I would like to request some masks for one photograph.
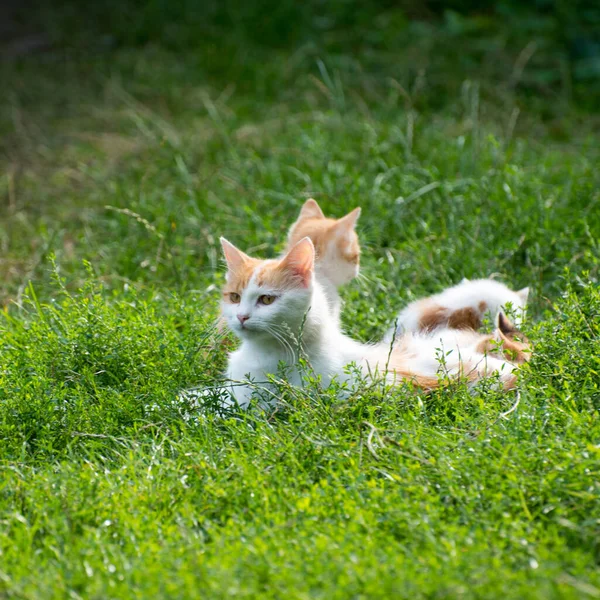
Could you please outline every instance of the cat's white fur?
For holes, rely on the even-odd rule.
[[[486,317],[493,319],[501,310],[506,312],[510,306],[510,313],[517,328],[521,325],[524,315],[529,291],[528,287],[514,292],[504,284],[498,281],[490,279],[479,279],[473,280],[463,279],[459,284],[446,289],[438,294],[417,300],[411,303],[399,313],[396,324],[389,329],[384,339],[388,344],[394,337],[398,338],[403,334],[409,332],[418,332],[421,328],[421,319],[425,310],[434,306],[442,307],[451,312],[469,308],[476,312],[482,319]],[[484,302],[485,309],[480,308]]]
[[[358,276],[359,272],[359,265],[354,265],[349,263],[340,257],[336,249],[329,247],[325,255],[320,262],[315,265],[315,275],[317,280],[323,288],[333,318],[339,323],[343,304],[338,288],[348,283]]]
[[[304,238],[290,250],[287,256],[299,255],[297,262],[310,260],[310,266],[306,266],[306,286],[284,290],[271,288],[268,284],[258,285],[259,271],[274,261],[266,261],[256,268],[242,293],[239,305],[223,302],[222,313],[229,327],[241,340],[241,346],[229,356],[227,372],[232,398],[242,407],[247,407],[255,390],[267,403],[273,387],[268,383],[269,376],[277,374],[282,363],[288,367],[287,376],[291,384],[301,386],[304,380],[298,368],[299,344],[315,374],[319,376],[323,385],[328,386],[334,378],[344,381],[351,377],[345,367],[354,362],[366,376],[385,369],[390,349],[386,344],[371,345],[362,344],[343,334],[337,321],[330,312],[326,293],[314,274],[314,250],[310,239]],[[453,377],[461,374],[463,365],[468,364],[481,378],[498,371],[501,381],[507,381],[516,366],[505,361],[484,355],[476,350],[477,334],[448,329],[443,329],[432,333],[407,335],[403,340],[402,347],[396,350],[414,374],[435,378],[443,370]],[[276,295],[277,299],[272,304],[265,306],[257,302],[262,295]],[[222,240],[227,254],[233,247],[226,240]],[[239,316],[248,318],[241,324]]]

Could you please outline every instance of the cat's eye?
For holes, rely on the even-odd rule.
[[[271,304],[276,300],[277,296],[271,295],[263,295],[258,298],[258,303],[264,305],[269,305]]]
[[[231,302],[236,304],[239,303],[240,303],[241,298],[240,294],[233,292],[229,294],[229,298]]]

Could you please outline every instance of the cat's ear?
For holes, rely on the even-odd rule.
[[[465,277],[461,280],[460,284],[465,284],[470,282],[471,281],[467,278]]]
[[[529,288],[529,287],[525,287],[520,290],[516,291],[517,296],[519,297],[523,304],[524,306],[527,302],[530,289]]]
[[[518,332],[518,330],[509,318],[505,314],[503,311],[499,311],[496,317],[496,325],[499,331],[503,334],[508,336],[513,335]]]
[[[281,268],[288,270],[296,277],[300,279],[304,287],[308,287],[311,283],[314,268],[315,252],[313,244],[309,237],[305,237],[295,244],[287,254],[281,261]]]
[[[229,271],[234,272],[238,271],[247,261],[251,260],[250,257],[236,247],[223,237],[221,237],[220,240]]]
[[[361,208],[357,207],[349,213],[342,218],[338,219],[334,227],[337,235],[341,236],[349,234],[350,232],[354,230],[357,221],[361,213]]]
[[[318,204],[314,199],[310,198],[304,204],[301,210],[299,217],[300,219],[305,218],[317,218],[322,219],[326,217]]]

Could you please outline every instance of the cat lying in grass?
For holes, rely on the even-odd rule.
[[[335,378],[345,382],[353,377],[347,366],[354,363],[365,378],[374,374],[384,375],[391,384],[411,383],[424,390],[432,390],[450,380],[462,378],[472,382],[496,375],[505,390],[515,387],[517,366],[527,350],[527,343],[511,340],[511,344],[523,344],[523,348],[507,347],[508,334],[514,335],[514,328],[503,316],[499,318],[499,329],[490,336],[471,330],[441,328],[433,332],[416,332],[405,336],[392,348],[384,343],[373,345],[359,343],[344,334],[330,306],[324,287],[315,275],[315,248],[310,238],[306,237],[296,243],[281,259],[262,260],[248,256],[225,239],[221,238],[228,269],[226,283],[222,291],[222,313],[228,326],[242,342],[240,348],[230,355],[226,376],[232,383],[230,389],[231,397],[242,407],[248,406],[256,383],[262,385],[285,364],[289,369],[289,383],[300,386],[304,383],[297,364],[302,353],[325,387]]]
[[[513,291],[501,282],[489,279],[465,280],[457,285],[446,289],[438,294],[414,301],[400,312],[395,325],[389,329],[384,339],[388,341],[406,332],[429,331],[442,327],[479,330],[485,318],[492,318],[501,310],[511,310],[514,315],[514,321],[517,326],[521,324],[530,288]]]
[[[394,338],[399,339],[403,333],[434,330],[441,328],[479,330],[485,318],[493,319],[500,310],[510,310],[514,315],[515,324],[520,327],[526,306],[529,288],[513,291],[502,283],[491,279],[464,280],[436,295],[414,301],[400,312],[394,325],[387,331],[384,341],[389,343]],[[304,236],[311,238],[316,250],[316,277],[325,290],[328,300],[333,308],[335,319],[339,318],[341,303],[338,288],[355,278],[359,271],[360,246],[355,227],[361,208],[357,208],[338,220],[326,217],[315,199],[309,199],[304,204],[297,220],[292,226],[288,235],[290,247]]]

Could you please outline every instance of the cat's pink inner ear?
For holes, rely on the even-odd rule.
[[[357,207],[349,213],[343,217],[338,220],[335,226],[335,230],[339,235],[343,235],[351,232],[355,227],[358,219],[361,213],[361,208]]]
[[[232,273],[240,269],[250,258],[222,236],[220,240],[228,267],[228,268]]]
[[[295,276],[301,279],[303,285],[307,287],[311,284],[314,267],[315,252],[313,244],[309,237],[305,237],[292,247],[292,248],[283,259],[281,265],[285,269],[291,272]]]
[[[326,218],[323,212],[318,204],[314,199],[310,198],[304,204],[301,210],[300,214],[300,218]]]

